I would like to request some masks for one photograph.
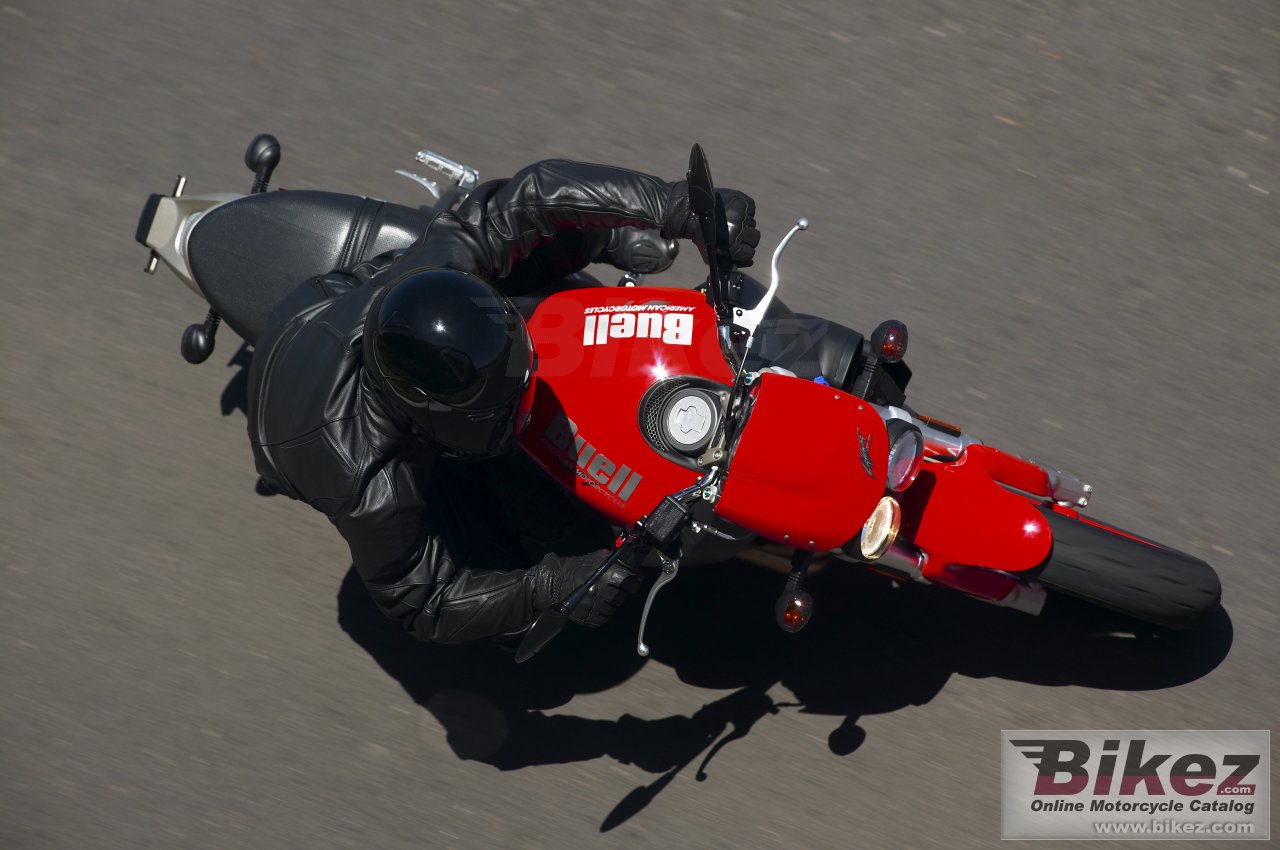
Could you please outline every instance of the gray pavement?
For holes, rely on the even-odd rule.
[[[1280,245],[1280,15],[1272,2],[1130,2],[568,3],[274,2],[0,0],[0,363],[0,848],[497,847],[986,847],[999,841],[997,732],[1003,728],[1272,728],[1277,706],[1276,437]],[[866,328],[891,315],[911,325],[914,404],[1001,446],[1075,471],[1098,485],[1097,514],[1211,561],[1223,576],[1226,614],[1201,636],[1151,641],[1091,636],[1088,615],[1063,605],[1039,620],[854,574],[825,574],[814,628],[790,641],[769,624],[777,578],[737,565],[681,580],[660,603],[650,663],[629,654],[634,612],[593,640],[577,634],[520,669],[482,647],[451,652],[406,642],[351,587],[345,546],[318,513],[257,494],[240,411],[223,411],[233,337],[199,369],[178,358],[178,335],[204,308],[166,272],[148,279],[132,232],[142,200],[187,173],[191,192],[248,189],[242,148],[260,130],[279,135],[286,154],[275,182],[421,202],[420,190],[391,173],[427,145],[500,176],[543,156],[587,157],[678,178],[693,140],[707,147],[718,182],[752,192],[769,245],[798,214],[814,221],[787,259],[788,301]],[[701,271],[687,258],[668,279],[692,284]]]

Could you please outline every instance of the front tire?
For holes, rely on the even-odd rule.
[[[1050,558],[1038,575],[1038,581],[1048,588],[1168,629],[1191,629],[1218,607],[1221,595],[1220,581],[1212,567],[1198,558],[1139,539],[1119,530],[1066,515],[1040,507],[1052,531],[1054,542]]]

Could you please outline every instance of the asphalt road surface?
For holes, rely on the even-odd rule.
[[[1277,719],[1277,333],[1280,315],[1280,14],[1271,2],[1075,2],[625,3],[296,2],[0,0],[0,481],[0,848],[499,847],[986,847],[999,841],[998,732],[1003,728],[1270,729]],[[190,192],[248,190],[243,147],[260,130],[277,134],[286,151],[275,185],[343,190],[419,204],[425,193],[393,173],[426,146],[500,176],[543,156],[595,159],[680,178],[691,141],[705,145],[718,183],[751,191],[770,247],[798,214],[813,220],[784,262],[787,300],[867,329],[888,316],[910,324],[913,403],[1000,446],[1075,471],[1098,486],[1092,512],[1213,562],[1223,578],[1225,612],[1198,635],[1126,639],[1072,605],[1053,605],[1037,620],[924,588],[901,589],[851,570],[820,576],[816,622],[795,639],[770,624],[779,576],[736,564],[682,578],[659,598],[647,664],[630,651],[638,604],[599,635],[573,634],[519,669],[489,646],[447,651],[411,642],[378,616],[351,580],[345,545],[319,514],[284,499],[259,497],[236,394],[233,334],[201,368],[178,358],[179,333],[204,307],[166,271],[148,278],[132,232],[143,199],[186,173]],[[667,279],[692,285],[702,273],[689,251]]]

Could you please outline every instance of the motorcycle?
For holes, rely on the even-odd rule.
[[[908,327],[897,319],[881,322],[868,336],[825,318],[792,313],[779,298],[781,254],[809,224],[801,217],[772,253],[768,286],[732,267],[727,250],[727,229],[705,153],[694,144],[687,173],[692,207],[702,230],[709,274],[693,289],[651,286],[630,270],[612,287],[582,272],[548,284],[535,298],[517,298],[540,362],[520,409],[518,447],[557,482],[620,529],[614,550],[593,577],[533,622],[515,658],[525,661],[555,636],[592,583],[620,558],[655,563],[661,571],[644,604],[636,650],[646,656],[645,625],[656,595],[684,565],[740,559],[782,569],[788,574],[774,609],[779,627],[795,633],[808,623],[815,605],[803,582],[815,559],[848,561],[901,581],[938,585],[995,605],[1038,615],[1052,590],[1160,627],[1192,628],[1218,606],[1222,588],[1214,570],[1200,559],[1084,515],[1094,488],[1075,475],[1000,450],[906,403]],[[281,152],[278,140],[264,133],[252,141],[244,160],[255,176],[251,192],[187,196],[181,175],[171,194],[149,196],[135,238],[150,250],[149,273],[162,262],[211,307],[204,321],[186,328],[180,351],[193,364],[209,358],[222,321],[252,346],[274,308],[301,280],[413,244],[434,216],[456,208],[479,182],[477,170],[426,150],[416,156],[436,177],[399,171],[431,192],[435,203],[415,208],[360,196],[315,190],[266,191]]]

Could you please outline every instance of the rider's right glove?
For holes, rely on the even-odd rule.
[[[716,193],[723,205],[729,233],[729,255],[735,267],[744,268],[752,265],[755,250],[760,240],[760,233],[756,227],[754,200],[746,194],[732,189],[719,189]],[[680,181],[673,184],[668,200],[667,214],[662,229],[663,234],[675,238],[686,238],[693,241],[706,260],[707,247],[703,242],[698,220],[690,209],[687,181]]]
[[[584,555],[566,556],[548,554],[531,570],[534,586],[533,601],[535,612],[539,613],[558,604],[589,578],[611,552],[607,550],[599,550]],[[569,617],[573,622],[592,627],[603,625],[628,596],[636,591],[641,583],[640,574],[619,560],[594,583],[581,601],[570,613]]]

